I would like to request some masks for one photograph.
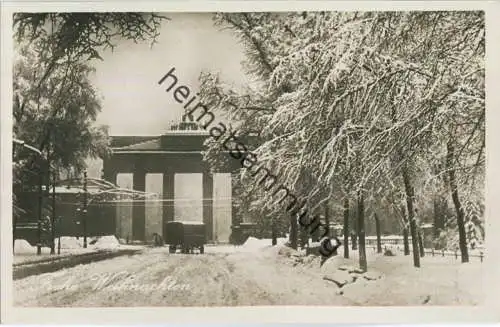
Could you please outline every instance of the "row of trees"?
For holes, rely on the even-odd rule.
[[[451,197],[453,204],[462,262],[468,262],[467,225],[482,226],[484,169],[485,126],[484,55],[484,12],[305,12],[301,13],[223,13],[214,15],[214,24],[232,30],[242,43],[246,52],[245,69],[256,81],[243,91],[229,88],[214,74],[205,71],[200,77],[203,100],[229,119],[242,136],[258,131],[259,145],[254,150],[258,160],[276,174],[286,186],[307,201],[312,211],[320,209],[325,201],[333,202],[344,211],[344,227],[349,231],[349,208],[356,207],[356,227],[359,240],[360,267],[367,270],[364,231],[366,207],[381,217],[388,213],[399,215],[404,230],[412,236],[413,262],[416,267],[420,266],[417,210]],[[278,216],[284,209],[269,195],[252,187],[256,184],[250,180],[244,183],[241,193],[249,203],[249,209],[259,212],[262,217]],[[220,144],[210,141],[206,154],[206,159],[217,165]],[[296,217],[290,217],[290,225],[294,228]],[[250,177],[242,170],[241,179]]]
[[[14,16],[14,49],[16,54],[13,71],[13,137],[39,149],[43,156],[39,156],[23,147],[14,147],[13,185],[14,205],[13,220],[14,234],[16,223],[21,216],[26,215],[34,219],[37,215],[34,209],[21,205],[27,189],[31,191],[37,186],[57,183],[60,178],[65,177],[69,178],[80,176],[88,158],[105,157],[108,153],[108,130],[106,126],[99,126],[95,124],[97,116],[101,109],[101,98],[91,80],[93,60],[102,59],[100,53],[107,48],[113,48],[120,40],[149,41],[155,42],[158,36],[162,21],[167,18],[154,14],[136,13],[17,13]]]

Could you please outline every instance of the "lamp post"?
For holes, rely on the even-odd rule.
[[[53,176],[52,181],[52,206],[51,233],[51,250],[50,254],[55,254],[55,238],[56,218],[56,173],[55,168],[52,172]]]
[[[83,174],[84,175],[83,186],[83,192],[84,190],[83,199],[83,208],[82,212],[83,222],[83,231],[84,235],[83,247],[87,249],[87,216],[87,171],[85,170]]]
[[[62,216],[58,217],[58,249],[57,254],[60,255],[61,249],[61,234],[62,226],[61,228],[62,222]]]
[[[41,159],[38,160],[39,164],[38,165],[39,169],[38,174],[39,172],[38,191],[38,211],[37,232],[37,255],[41,255],[42,233],[42,226],[43,204],[43,170],[42,165],[43,163]]]
[[[55,254],[55,244],[56,218],[56,190],[57,174],[57,170],[55,166],[50,165],[50,161],[47,164],[48,173],[47,175],[50,185],[50,177],[52,173],[52,200],[51,235],[51,248],[50,253],[51,255]],[[55,153],[55,140],[56,142],[55,133],[55,129],[53,125],[51,131],[52,139],[53,143],[52,144],[52,157]],[[47,157],[48,160],[48,154]]]

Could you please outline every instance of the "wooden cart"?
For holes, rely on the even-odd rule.
[[[206,225],[200,222],[186,221],[173,221],[165,223],[164,238],[165,243],[169,245],[169,253],[175,253],[179,248],[182,253],[193,253],[196,248],[202,255],[204,252],[204,246],[206,243]]]

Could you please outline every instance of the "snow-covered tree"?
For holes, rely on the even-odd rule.
[[[404,192],[410,231],[412,236],[415,267],[419,265],[417,220],[415,216],[416,194],[424,189],[420,185],[430,165],[441,158],[449,163],[439,166],[438,176],[446,172],[455,207],[462,208],[457,196],[456,171],[464,171],[464,181],[481,174],[484,145],[481,141],[484,129],[484,18],[481,12],[309,12],[301,13],[216,14],[216,24],[232,29],[243,43],[247,54],[246,69],[257,81],[254,88],[243,93],[215,87],[203,91],[205,96],[218,94],[217,109],[227,113],[243,131],[258,131],[260,145],[253,151],[260,161],[308,203],[312,211],[341,190],[339,201],[350,199],[357,201],[359,217],[357,227],[360,238],[360,265],[366,269],[364,242],[364,200],[377,190],[381,182],[392,181]],[[275,204],[269,196],[259,200],[258,208],[271,208]],[[462,168],[471,156],[476,159],[468,168]],[[456,144],[451,152],[449,146],[463,138],[464,143]],[[459,226],[463,224],[459,214],[464,209],[457,209]],[[214,80],[214,76],[206,75],[203,80]],[[463,262],[468,250],[462,247]]]

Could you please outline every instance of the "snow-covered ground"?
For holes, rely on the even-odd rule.
[[[343,296],[350,299],[357,305],[378,305],[382,306],[399,305],[477,305],[483,302],[484,287],[482,283],[482,275],[484,266],[478,258],[471,259],[469,263],[463,264],[452,256],[427,256],[420,258],[422,267],[418,268],[413,267],[412,255],[404,256],[402,252],[397,252],[395,256],[384,256],[373,251],[367,251],[368,265],[368,270],[381,273],[384,277],[376,282],[360,286],[346,287]],[[341,255],[334,259],[336,265],[358,265],[358,251],[350,251],[350,259],[342,259],[343,249],[341,246],[338,253]]]
[[[243,245],[236,246],[228,244],[220,245],[205,245],[205,253],[235,253],[258,252],[264,249],[271,247],[272,243],[270,239],[258,239],[253,237],[249,237]],[[277,245],[282,245],[286,243],[287,239],[285,238],[277,238]]]
[[[368,271],[382,277],[369,281],[360,277],[355,281],[340,288],[336,283],[323,279],[333,274],[342,275],[337,268],[347,265],[357,267],[357,254],[352,250],[351,259],[345,259],[340,256],[332,257],[320,268],[320,259],[279,245],[273,247],[270,240],[249,239],[243,246],[206,246],[206,254],[168,254],[168,247],[147,248],[140,254],[114,258],[14,281],[15,288],[14,299],[16,305],[21,306],[220,306],[247,305],[333,305],[338,306],[361,305],[472,305],[480,303],[482,294],[481,275],[482,264],[478,261],[463,264],[451,257],[423,257],[421,269],[413,268],[411,256],[398,255],[390,257],[368,252]]]
[[[50,248],[46,247],[42,247],[42,255],[37,255],[37,246],[31,246],[26,240],[20,239],[14,241],[14,254],[13,263],[16,264],[30,262],[35,262],[48,260],[52,258],[64,257],[79,254],[94,252],[101,250],[131,249],[135,249],[143,246],[126,245],[120,244],[116,237],[112,235],[108,236],[94,237],[87,237],[87,248],[83,248],[83,238],[69,237],[61,237],[61,250],[59,255],[50,255]],[[58,241],[56,238],[56,252],[57,254]]]

